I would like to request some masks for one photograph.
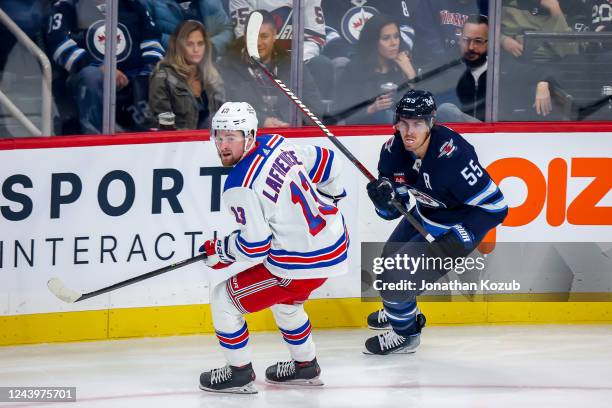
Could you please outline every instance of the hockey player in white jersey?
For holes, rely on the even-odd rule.
[[[206,264],[213,269],[223,268],[236,261],[250,261],[258,264],[239,273],[212,289],[210,299],[214,328],[227,361],[227,366],[202,373],[200,377],[200,388],[209,392],[255,393],[255,373],[251,364],[248,329],[243,315],[270,307],[293,360],[272,365],[265,372],[266,381],[271,383],[312,386],[321,385],[309,318],[302,307],[311,292],[324,283],[326,278],[346,273],[349,238],[343,218],[335,203],[347,194],[338,182],[340,168],[333,151],[321,147],[291,145],[280,135],[256,136],[257,118],[254,110],[247,102],[225,102],[212,119],[211,135],[223,165],[233,167],[226,180],[222,197],[225,205],[235,217],[239,229],[222,239],[208,240],[200,249],[208,254]]]

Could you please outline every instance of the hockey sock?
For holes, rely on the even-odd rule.
[[[211,292],[211,308],[214,328],[218,339],[227,362],[234,367],[238,367],[247,365],[251,362],[250,349],[248,343],[249,337],[249,333],[247,325],[242,314],[234,305],[229,298],[227,293],[225,284],[223,283],[216,286]]]
[[[383,300],[383,304],[385,313],[392,328],[396,333],[405,337],[419,332],[420,328],[417,324],[417,320],[416,320],[418,309],[415,301],[397,302]]]
[[[288,347],[293,360],[303,362],[311,361],[316,357],[315,347],[311,333],[311,325],[307,315],[304,310],[302,305],[291,305],[277,304],[271,308],[277,324],[285,342]]]

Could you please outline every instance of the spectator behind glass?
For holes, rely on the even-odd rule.
[[[292,30],[293,0],[229,0],[229,6],[230,14],[236,38],[244,36],[246,21],[251,12],[255,10],[264,10],[270,12],[274,17],[277,32],[278,40],[287,42],[285,48],[290,48],[293,29]],[[321,47],[325,44],[325,22],[321,6],[321,0],[303,0],[304,6],[304,33],[303,56],[305,62],[319,55]]]
[[[220,70],[226,85],[227,100],[244,101],[257,107],[258,120],[262,127],[288,127],[290,118],[290,104],[282,92],[278,90],[271,80],[258,70],[250,66],[244,45],[244,37],[240,37],[220,64]],[[286,49],[278,46],[276,26],[272,14],[264,10],[257,10],[263,15],[263,21],[260,31],[257,44],[261,59],[268,69],[284,82],[289,83],[291,68],[291,59]],[[309,70],[309,65],[305,65],[303,72],[303,90],[302,99],[309,108],[316,114],[321,114],[321,97],[315,82]]]
[[[502,50],[501,59],[502,79],[500,83],[500,116],[508,120],[535,120],[540,116],[545,117],[553,113],[553,103],[550,91],[550,81],[556,74],[555,61],[577,54],[577,48],[575,43],[558,43],[548,44],[544,43],[534,51],[532,55],[523,56],[523,35],[526,31],[557,32],[572,32],[558,0],[504,0],[502,10],[501,33],[501,42]],[[550,119],[562,119],[554,116]],[[535,88],[535,99],[532,95]]]
[[[234,37],[231,21],[220,0],[194,0],[190,1],[176,0],[139,0],[146,6],[162,35],[162,44],[164,48],[168,48],[169,38],[179,23],[185,20],[195,20],[203,23],[207,33],[210,35],[210,41],[215,51],[214,56],[221,56],[225,54],[227,47],[232,41]]]
[[[485,121],[485,104],[487,77],[487,58],[488,36],[488,17],[481,15],[471,15],[465,23],[462,32],[462,36],[460,40],[462,52],[462,59],[467,68],[458,81],[456,89],[457,95],[461,103],[461,109],[464,113],[473,117],[481,121]]]
[[[397,101],[398,97],[406,91],[408,81],[416,77],[416,73],[412,65],[410,57],[407,52],[400,49],[400,33],[398,25],[395,21],[386,15],[379,14],[370,18],[361,31],[357,48],[357,53],[346,67],[340,80],[337,104],[340,111],[336,116],[340,120],[346,118],[346,123],[361,124],[391,123],[392,115],[392,108]],[[391,83],[402,88],[402,92],[387,92],[381,91],[381,85]]]
[[[166,55],[156,68],[151,77],[149,92],[149,104],[155,116],[165,112],[174,112],[176,129],[197,129],[208,128],[212,117],[225,100],[223,82],[212,60],[212,46],[206,31],[201,23],[193,20],[180,23],[176,28],[169,40],[169,45]]]
[[[105,8],[104,0],[64,0],[55,2],[50,13],[47,36],[48,55],[69,74],[66,83],[69,93],[76,103],[82,132],[91,134],[100,133],[102,126],[103,98],[103,66],[106,35],[104,30]],[[160,43],[160,35],[153,21],[142,4],[135,0],[120,0],[118,4],[117,55],[116,85],[117,89],[117,121],[133,130],[149,130],[151,117],[147,102],[148,98],[148,80],[154,66],[163,56],[164,51]]]
[[[321,49],[325,44],[325,21],[321,5],[321,0],[302,0],[303,5],[304,23],[303,58],[312,74],[317,80],[318,93],[324,95],[327,100],[332,98],[334,82],[334,68],[331,60],[327,57],[320,54]],[[236,38],[244,36],[246,19],[253,10],[264,10],[271,13],[276,27],[277,37],[277,48],[291,49],[293,34],[292,18],[293,14],[293,0],[229,0],[230,15]]]
[[[29,36],[37,45],[41,46],[42,42],[41,35],[41,28],[44,24],[43,19],[46,15],[48,5],[37,0],[23,0],[19,1],[5,0],[0,0],[0,8]],[[3,38],[0,42],[0,72],[2,72],[11,50],[15,44],[16,40],[12,33],[2,24],[0,24],[0,38]]]

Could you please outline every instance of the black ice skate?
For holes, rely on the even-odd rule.
[[[199,388],[205,391],[224,393],[249,394],[254,394],[258,392],[253,383],[256,377],[250,362],[248,365],[241,367],[230,366],[230,365],[202,373],[200,377],[200,383]]]
[[[420,332],[406,337],[399,335],[392,330],[375,336],[371,337],[366,340],[364,354],[374,354],[378,355],[397,354],[405,354],[414,353],[420,342]]]
[[[425,327],[426,317],[417,310],[416,323],[416,332],[406,337],[398,334],[392,330],[367,339],[365,343],[365,347],[364,354],[374,354],[378,355],[397,354],[406,354],[415,352],[420,343],[420,334],[423,327]]]
[[[370,313],[367,318],[368,328],[375,330],[385,330],[391,328],[389,322],[385,313],[384,309],[380,309],[380,310]]]
[[[324,384],[319,378],[320,372],[320,368],[315,357],[312,361],[304,362],[290,361],[277,363],[267,368],[265,375],[266,377],[266,382],[274,384],[306,386],[320,386]]]

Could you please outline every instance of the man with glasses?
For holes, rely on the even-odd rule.
[[[487,64],[488,30],[488,18],[483,15],[471,15],[464,25],[460,42],[462,53],[462,59],[467,68],[458,81],[456,88],[457,95],[461,103],[461,110],[465,113],[481,121],[485,121],[485,107]]]

